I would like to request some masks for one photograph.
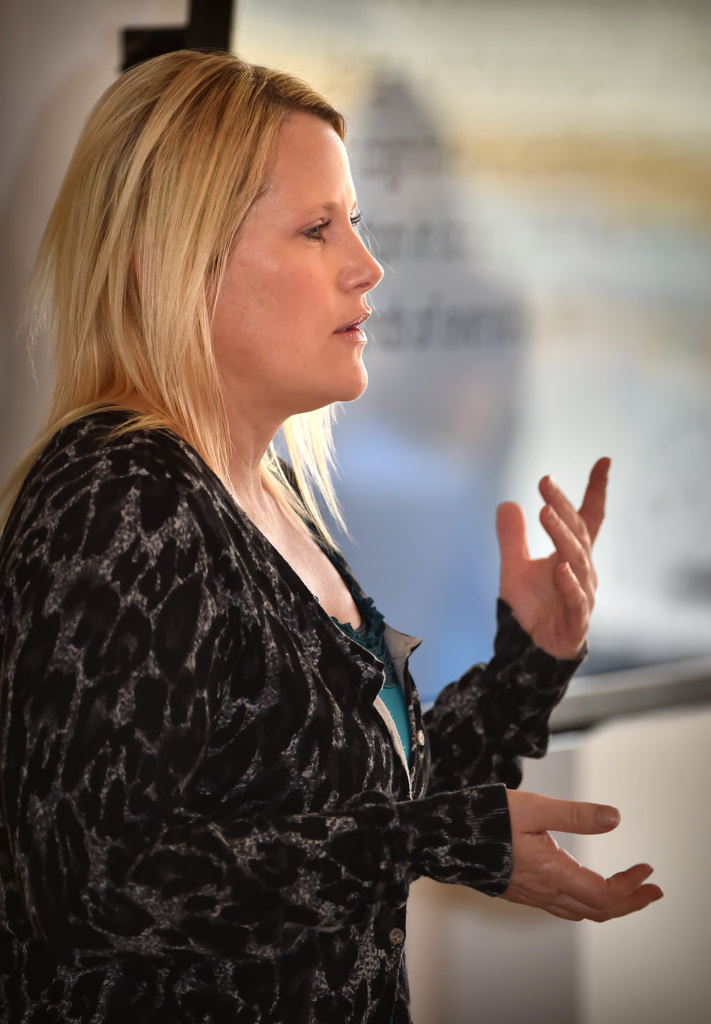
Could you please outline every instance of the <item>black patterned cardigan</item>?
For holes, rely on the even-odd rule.
[[[46,448],[26,482],[0,543],[0,972],[3,976],[0,1018],[18,1024],[64,1022],[138,1024],[309,1022],[389,1024],[410,1021],[403,951],[408,886],[421,875],[499,895],[506,887],[512,863],[505,787],[520,783],[519,756],[545,752],[548,716],[578,663],[556,661],[535,647],[501,602],[494,659],[447,687],[423,716],[406,662],[414,642],[388,628],[388,641],[403,681],[413,741],[411,772],[399,754],[378,698],[382,665],[340,631],[291,568],[234,504],[230,495],[193,449],[168,431],[140,432],[105,440],[124,414],[99,412],[61,430]]]

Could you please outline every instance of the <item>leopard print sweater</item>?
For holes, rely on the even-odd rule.
[[[168,431],[142,431],[108,437],[124,413],[96,413],[57,432],[29,475],[0,542],[0,975],[0,1017],[14,1023],[128,1024],[370,1022],[410,1021],[403,953],[408,885],[421,875],[499,895],[506,887],[512,864],[505,786],[520,782],[519,756],[545,752],[548,717],[577,663],[556,661],[535,647],[501,603],[495,657],[445,689],[431,711],[423,716],[408,668],[409,638],[387,630],[407,701],[412,737],[411,770],[398,755],[377,698],[383,677],[381,664],[339,630],[288,564],[244,515],[196,452]]]

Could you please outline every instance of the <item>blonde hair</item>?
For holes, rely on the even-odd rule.
[[[145,412],[132,416],[121,432],[142,428],[169,428],[193,446],[228,487],[229,437],[225,408],[211,342],[211,315],[230,253],[248,212],[266,188],[281,126],[291,112],[306,112],[325,120],[343,139],[344,119],[322,96],[293,76],[246,62],[231,54],[178,51],[149,60],[124,73],[101,97],[83,130],[50,217],[39,251],[35,279],[37,308],[44,311],[55,342],[56,382],[45,424],[8,483],[3,496],[5,518],[32,463],[58,429],[88,413],[138,399]],[[321,497],[339,525],[343,526],[332,484],[331,408],[293,416],[282,428],[300,499],[296,497],[272,444],[261,463],[265,482],[280,501],[315,525],[327,543],[332,543],[317,501]]]

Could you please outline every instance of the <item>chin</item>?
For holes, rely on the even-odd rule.
[[[302,392],[299,408],[292,411],[292,415],[296,412],[309,412],[335,404],[352,402],[359,398],[366,390],[368,383],[368,375],[364,364],[359,360],[357,364],[350,367],[347,373],[341,372],[338,376],[334,375],[319,391],[312,391],[310,395]]]
[[[366,390],[368,383],[368,375],[364,364],[359,360],[357,364],[353,366],[347,375],[342,375],[337,383],[333,381],[329,382],[329,396],[323,405],[338,403],[352,402],[361,396]]]
[[[359,398],[366,390],[368,383],[368,375],[365,368],[361,363],[360,371],[349,389],[349,393],[335,401],[346,402],[353,401]]]

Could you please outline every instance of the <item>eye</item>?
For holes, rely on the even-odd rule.
[[[327,220],[303,231],[304,236],[310,239],[320,241],[324,241],[323,232],[331,223],[331,220]]]
[[[353,228],[357,229],[360,224],[362,220],[362,214],[360,210],[356,210],[350,217],[350,222]]]

